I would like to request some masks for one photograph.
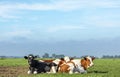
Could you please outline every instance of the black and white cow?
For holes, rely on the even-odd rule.
[[[57,73],[53,71],[55,70],[51,68],[56,67],[56,64],[52,62],[51,63],[49,62],[40,62],[39,60],[35,60],[36,57],[37,59],[37,56],[29,55],[28,56],[24,56],[24,58],[28,60],[29,68],[28,74],[34,73],[32,74],[43,73],[47,73],[45,72],[50,73]]]

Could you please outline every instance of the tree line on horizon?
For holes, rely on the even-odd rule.
[[[65,56],[64,54],[56,55],[58,54],[52,54],[51,56],[47,53],[46,53],[41,57],[44,58],[61,58]],[[120,58],[120,55],[103,55],[101,58],[105,59],[108,58]],[[80,57],[74,56],[70,56],[73,58],[82,58],[86,56],[86,55]],[[98,58],[97,56],[96,58]]]
[[[63,54],[57,54],[53,53],[51,56],[49,53],[44,53],[42,56],[36,55],[38,58],[62,58],[66,56]],[[105,59],[108,58],[120,58],[120,55],[103,55],[101,58]],[[23,57],[15,56],[0,56],[0,59],[11,58],[21,58]],[[74,56],[69,56],[72,58],[82,58],[86,56],[87,55],[85,55],[80,57]],[[96,58],[98,58],[97,56]]]

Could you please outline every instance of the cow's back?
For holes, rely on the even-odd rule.
[[[75,65],[76,66],[81,65],[81,59],[75,59],[71,60]]]

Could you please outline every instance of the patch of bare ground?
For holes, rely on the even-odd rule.
[[[22,66],[0,66],[0,77],[18,77],[20,75],[27,75],[28,67]]]

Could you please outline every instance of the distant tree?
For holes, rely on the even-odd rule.
[[[60,55],[56,55],[56,58],[61,58],[66,57],[62,54]]]
[[[52,58],[56,58],[56,54],[52,54]]]
[[[41,57],[39,55],[35,55],[39,58]]]
[[[65,56],[62,54],[58,55],[56,54],[52,54],[52,58],[63,58]]]
[[[72,58],[79,58],[77,56],[73,56]]]
[[[0,56],[0,59],[5,59],[7,57],[5,56]]]
[[[47,53],[46,53],[41,57],[45,58],[49,58],[49,54]]]
[[[120,58],[120,55],[111,56],[109,55],[103,55],[102,59],[103,58]]]

